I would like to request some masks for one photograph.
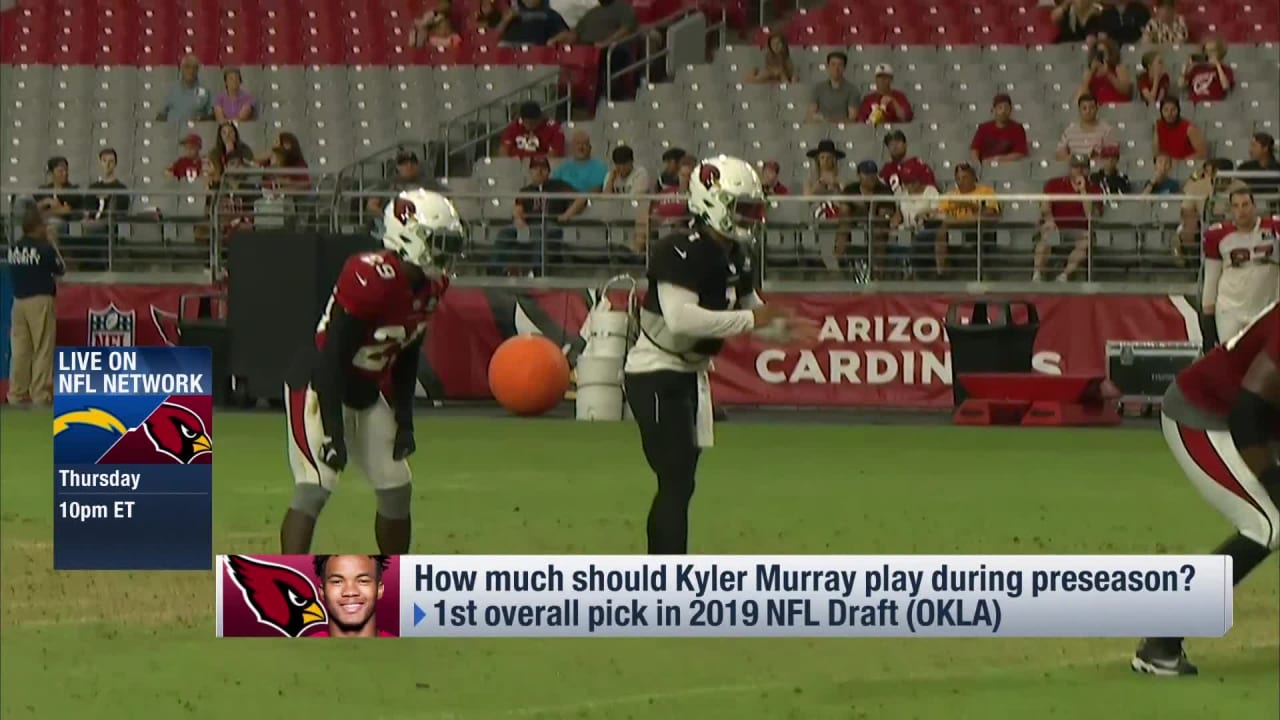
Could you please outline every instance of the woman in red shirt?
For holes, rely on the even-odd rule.
[[[1091,54],[1089,66],[1085,71],[1077,97],[1087,94],[1092,95],[1100,105],[1132,102],[1133,83],[1128,71],[1121,62],[1120,51],[1114,40],[1105,37],[1096,44]]]
[[[1206,158],[1206,145],[1202,131],[1195,125],[1180,115],[1180,102],[1174,98],[1165,98],[1160,106],[1160,118],[1156,120],[1154,128],[1154,144],[1158,154],[1164,154],[1175,160],[1181,160],[1190,158],[1201,159]]]
[[[1149,106],[1160,107],[1164,100],[1169,94],[1170,78],[1167,72],[1162,55],[1158,50],[1152,50],[1143,55],[1141,63],[1143,70],[1138,79],[1139,93],[1144,103]]]
[[[1224,63],[1226,46],[1220,37],[1212,37],[1203,44],[1203,53],[1191,56],[1184,70],[1181,84],[1185,89],[1187,99],[1195,103],[1222,101],[1234,87],[1234,74],[1232,68]]]

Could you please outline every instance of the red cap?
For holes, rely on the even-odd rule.
[[[196,133],[191,133],[184,137],[180,144],[185,145],[193,145],[198,149],[202,148],[202,139],[200,135]]]
[[[1121,155],[1121,151],[1119,145],[1109,145],[1101,148],[1099,152],[1100,157],[1105,158],[1119,158]]]

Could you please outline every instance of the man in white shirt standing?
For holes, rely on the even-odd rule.
[[[1229,196],[1232,220],[1210,226],[1204,233],[1204,280],[1202,290],[1202,333],[1206,352],[1222,341],[1228,341],[1238,333],[1247,322],[1280,296],[1280,216],[1263,217],[1259,215],[1252,192],[1246,188],[1233,190]]]

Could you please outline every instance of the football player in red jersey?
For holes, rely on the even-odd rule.
[[[1179,374],[1163,398],[1162,429],[1177,462],[1206,500],[1239,530],[1213,553],[1233,557],[1233,581],[1237,584],[1280,545],[1280,465],[1278,455],[1280,435],[1280,301],[1273,301],[1231,338]],[[1160,675],[1194,675],[1198,669],[1187,660],[1181,638],[1147,638],[1142,641],[1131,663],[1133,670]]]
[[[413,406],[422,341],[429,317],[449,286],[448,267],[462,249],[465,231],[454,205],[441,194],[424,190],[403,191],[384,208],[384,251],[355,254],[344,265],[315,332],[315,341],[304,349],[291,372],[286,389],[290,463],[295,477],[294,493],[280,530],[283,554],[308,554],[317,520],[348,460],[348,451],[376,493],[375,537],[382,554],[406,554],[410,543],[411,472],[405,459],[414,451]]]

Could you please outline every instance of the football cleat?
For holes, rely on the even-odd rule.
[[[1140,643],[1130,664],[1133,671],[1160,676],[1198,675],[1198,668],[1189,661],[1180,641],[1174,642],[1153,638],[1147,638]]]

